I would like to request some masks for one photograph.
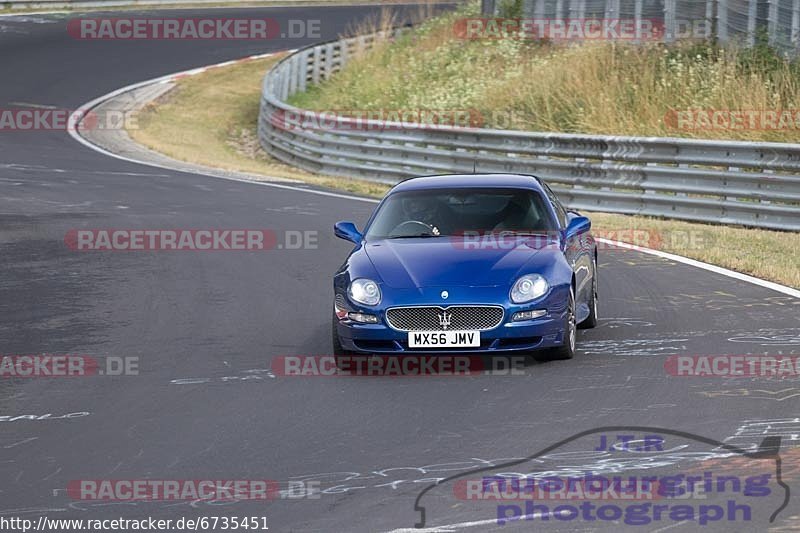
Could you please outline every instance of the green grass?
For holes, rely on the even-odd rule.
[[[786,61],[763,44],[751,50],[723,50],[708,42],[683,43],[668,47],[660,44],[591,43],[571,46],[513,38],[469,40],[458,38],[455,29],[458,19],[478,15],[477,3],[469,3],[459,10],[424,23],[419,30],[392,43],[385,42],[349,63],[344,70],[329,81],[291,98],[291,104],[318,110],[364,109],[373,110],[389,109],[476,110],[485,120],[485,126],[520,130],[623,135],[697,137],[794,142],[800,138],[800,119],[791,129],[679,129],[671,118],[676,111],[705,110],[800,110],[800,63]]]

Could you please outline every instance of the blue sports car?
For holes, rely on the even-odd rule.
[[[591,220],[565,208],[546,184],[534,176],[507,174],[474,174],[417,177],[401,182],[388,192],[370,218],[362,234],[351,221],[335,223],[335,235],[356,244],[334,279],[333,350],[335,355],[368,354],[397,355],[421,353],[454,353],[509,354],[534,352],[549,359],[568,359],[574,357],[577,327],[594,327],[597,322],[597,247],[590,233]]]

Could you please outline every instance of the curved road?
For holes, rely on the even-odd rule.
[[[65,518],[263,516],[272,531],[382,531],[412,527],[419,517],[412,509],[416,493],[439,477],[526,456],[575,433],[600,426],[639,425],[685,431],[744,447],[755,446],[764,434],[783,435],[784,475],[797,493],[800,383],[797,379],[668,377],[663,362],[672,354],[800,354],[799,299],[723,276],[633,251],[601,251],[600,327],[579,333],[579,355],[572,361],[528,365],[522,375],[412,378],[280,378],[267,373],[274,356],[328,354],[331,275],[348,252],[348,244],[332,237],[331,225],[342,218],[364,223],[374,203],[169,171],[111,159],[79,145],[64,132],[0,132],[0,355],[42,353],[139,358],[139,375],[0,380],[0,517]],[[121,86],[173,72],[249,55],[300,46],[312,40],[240,41],[76,41],[67,34],[64,15],[0,18],[0,110],[24,103],[70,109]],[[262,252],[79,253],[66,247],[63,236],[72,228],[263,228],[275,231],[318,231],[318,249]],[[254,479],[319,481],[319,498],[221,502],[108,502],[75,500],[65,491],[70,481],[90,479]],[[558,472],[613,465],[611,472],[747,471],[760,461],[738,457],[697,462],[715,454],[714,446],[667,437],[663,450],[601,452],[596,436],[541,461],[542,468]],[[322,20],[322,40],[334,36],[375,9],[364,7],[193,10],[179,15]],[[493,527],[496,506],[461,501],[446,491],[430,500],[426,525],[475,530],[530,528],[533,522]],[[710,523],[710,530],[762,531],[779,500],[777,492],[754,503],[753,523]],[[551,522],[547,528],[566,531],[619,527],[612,522]],[[781,531],[799,523],[795,500],[770,527]],[[637,529],[695,531],[698,524],[662,520]]]

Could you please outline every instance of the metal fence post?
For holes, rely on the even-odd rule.
[[[523,0],[522,14],[523,18],[534,18],[537,7],[538,0]]]
[[[296,81],[298,77],[299,69],[299,58],[297,55],[293,55],[287,63],[288,69],[288,80],[287,90],[288,96],[292,94],[297,90]]]
[[[717,42],[724,44],[728,42],[728,0],[717,0],[716,9],[717,7],[717,14],[716,18],[717,22],[716,27]]]
[[[281,71],[280,77],[281,83],[281,90],[280,95],[281,93],[283,99],[288,98],[290,94],[289,91],[289,83],[290,81],[289,76],[289,72],[288,65],[284,65],[284,67]]]
[[[315,47],[313,52],[312,75],[312,82],[317,85],[320,81],[320,59],[321,51],[320,47]]]
[[[560,21],[564,19],[564,0],[556,0],[555,7],[555,13],[554,15],[556,19]]]
[[[301,92],[305,92],[308,81],[308,51],[298,54],[299,64],[298,62],[297,83],[297,90]]]
[[[605,0],[604,18],[607,20],[610,20],[619,18],[620,4],[620,0]]]
[[[792,11],[791,34],[791,42],[796,49],[800,43],[800,0],[793,0]]]
[[[635,30],[635,42],[637,43],[641,42],[642,36],[642,22],[643,0],[635,0],[634,10]]]
[[[325,49],[325,60],[324,79],[326,80],[330,78],[333,72],[333,64],[334,48],[333,44],[328,44]]]
[[[535,0],[534,9],[534,18],[539,19],[545,19],[545,0]]]
[[[585,18],[586,4],[586,0],[577,0],[577,17],[580,21],[581,20]]]
[[[767,27],[768,35],[768,41],[770,45],[774,45],[777,41],[778,35],[778,14],[779,0],[768,0],[768,23]]]
[[[747,42],[749,46],[754,46],[756,38],[757,16],[758,4],[758,0],[749,0],[748,11],[747,36]]]
[[[664,37],[665,43],[673,42],[675,38],[675,20],[676,0],[664,0],[664,28],[665,32]]]

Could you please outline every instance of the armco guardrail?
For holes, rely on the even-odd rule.
[[[319,114],[287,105],[286,98],[298,91],[304,91],[309,84],[326,80],[360,50],[369,48],[381,35],[338,40],[302,49],[279,61],[264,78],[258,130],[261,146],[275,158],[308,171],[392,183],[411,176],[438,173],[506,172],[538,175],[546,180],[567,206],[577,209],[660,216],[678,219],[798,231],[800,227],[800,144],[791,144],[542,133],[472,128],[410,127],[404,124],[337,118],[337,127],[323,127]]]
[[[381,2],[381,0],[0,0],[0,15],[14,14],[15,10],[43,10],[43,11],[69,9],[103,9],[108,8],[145,6],[150,7],[167,7],[201,5],[209,4],[214,5],[224,5],[229,4],[258,7],[263,6],[307,5],[312,6],[316,5]]]

